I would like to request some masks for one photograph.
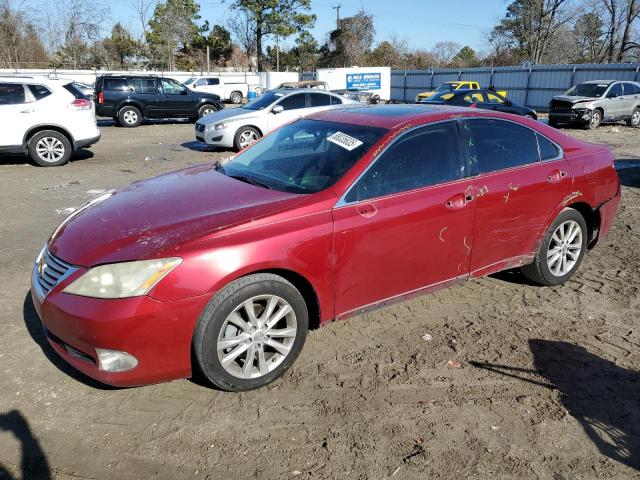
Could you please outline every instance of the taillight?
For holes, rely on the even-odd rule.
[[[98,102],[99,104],[103,104],[104,102],[104,96],[103,92],[99,92],[98,95]]]
[[[477,108],[477,103],[473,103],[468,107],[473,108]]]
[[[71,108],[75,110],[88,110],[92,108],[92,103],[90,100],[86,99],[76,99],[70,104],[70,108]]]

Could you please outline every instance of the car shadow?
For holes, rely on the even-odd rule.
[[[0,156],[0,166],[11,165],[30,165],[36,167],[40,167],[26,154],[12,154],[10,155],[4,155]],[[74,151],[69,160],[69,163],[89,159],[94,157],[94,153],[87,149],[79,149],[81,150]],[[60,168],[59,166],[54,168]]]
[[[515,268],[511,269],[502,271],[489,275],[489,277],[497,279],[506,282],[514,284],[530,286],[539,286],[539,285],[525,277],[521,272],[520,268]]]
[[[39,480],[47,480],[51,479],[50,467],[46,456],[38,440],[33,434],[29,426],[28,422],[20,412],[15,409],[5,413],[0,413],[0,432],[7,432],[12,434],[20,444],[21,450],[21,462],[20,466],[22,479]],[[14,480],[12,474],[0,463],[0,480]]]
[[[620,179],[621,184],[625,186],[639,188],[640,186],[640,159],[617,159],[615,165],[616,170]]]
[[[142,121],[141,125],[160,125],[183,124],[194,124],[193,120],[186,118],[175,118],[173,119],[146,119]],[[98,118],[97,123],[98,127],[114,127],[123,128],[117,121],[112,118]]]
[[[204,152],[210,152],[223,151],[228,150],[223,148],[207,144],[203,142],[197,141],[188,141],[180,144],[183,147],[193,151]]]
[[[589,438],[602,454],[640,472],[640,372],[621,367],[590,352],[583,347],[566,342],[538,339],[531,339],[528,344],[533,357],[534,368],[532,370],[479,362],[470,362],[473,366],[518,379],[540,386],[557,390],[560,394],[560,400],[571,416],[578,420]],[[540,374],[549,383],[537,381],[527,377]]]
[[[117,390],[120,388],[107,385],[97,381],[85,375],[74,368],[61,358],[50,345],[45,335],[42,324],[33,304],[30,291],[26,293],[23,305],[23,318],[27,331],[35,343],[39,346],[46,357],[54,366],[67,375],[75,380],[95,389],[104,390]]]

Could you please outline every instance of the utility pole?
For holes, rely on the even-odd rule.
[[[211,74],[210,73],[210,47],[211,46],[207,45],[206,50],[206,59],[207,71],[207,75]]]
[[[276,70],[278,73],[280,69],[279,54],[279,36],[280,35],[276,34]]]
[[[331,7],[335,10],[336,10],[336,29],[340,27],[339,26],[340,14],[341,4],[339,4]]]

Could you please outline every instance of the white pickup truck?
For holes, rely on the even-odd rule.
[[[199,91],[216,94],[224,101],[230,101],[231,103],[238,104],[242,103],[243,98],[246,98],[248,91],[248,85],[245,83],[228,83],[219,77],[191,77],[184,82],[183,82],[189,89]]]

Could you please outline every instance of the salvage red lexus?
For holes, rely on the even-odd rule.
[[[418,105],[385,105],[348,108],[315,114],[282,127],[226,162],[196,166],[133,184],[98,197],[70,216],[56,229],[36,259],[32,275],[32,296],[52,348],[75,368],[104,383],[119,386],[132,386],[188,377],[198,370],[215,386],[231,391],[257,388],[276,380],[293,364],[305,342],[308,329],[408,297],[518,266],[526,277],[541,285],[559,285],[574,275],[587,251],[611,228],[620,199],[620,187],[610,149],[576,140],[536,121],[494,112]]]

